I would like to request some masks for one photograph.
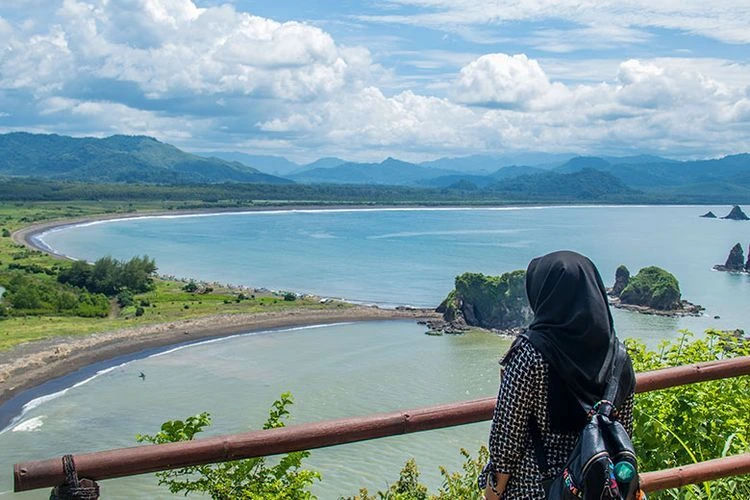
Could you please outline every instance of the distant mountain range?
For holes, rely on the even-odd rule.
[[[105,138],[74,138],[65,136],[34,134],[18,132],[0,135],[0,175],[34,177],[95,182],[189,183],[241,182],[256,183],[291,183],[292,181],[264,173],[238,162],[232,162],[214,158],[205,158],[188,153],[150,137],[117,135]]]
[[[114,136],[102,139],[33,134],[19,132],[0,135],[0,176],[43,178],[111,183],[135,182],[156,184],[217,183],[365,185],[447,190],[482,195],[513,195],[513,199],[542,197],[546,194],[574,198],[597,199],[615,194],[631,196],[639,192],[650,199],[699,200],[726,198],[750,199],[750,154],[741,154],[711,160],[679,161],[648,155],[621,157],[570,156],[541,153],[501,156],[477,155],[415,163],[388,158],[379,163],[349,162],[339,158],[323,158],[303,166],[283,157],[218,151],[191,154],[146,136]],[[514,163],[525,159],[536,164]]]

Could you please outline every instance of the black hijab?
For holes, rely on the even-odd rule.
[[[618,345],[604,285],[597,269],[587,257],[571,251],[558,251],[533,259],[528,266],[526,277],[526,291],[534,317],[528,329],[527,336],[536,349],[540,352],[551,367],[549,400],[553,427],[557,430],[576,429],[586,417],[578,401],[590,406],[601,399],[612,371]]]

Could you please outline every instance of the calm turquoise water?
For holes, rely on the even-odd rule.
[[[43,241],[61,253],[91,260],[109,254],[122,259],[145,253],[156,259],[162,273],[276,289],[291,290],[383,304],[436,305],[451,289],[454,276],[467,270],[495,274],[524,267],[532,257],[557,249],[575,249],[590,256],[599,267],[606,282],[611,283],[616,266],[625,263],[633,273],[645,265],[660,265],[679,277],[684,297],[707,308],[706,318],[662,318],[615,311],[615,321],[621,336],[637,336],[651,343],[674,336],[680,327],[700,331],[709,327],[750,329],[747,306],[750,276],[712,272],[712,264],[723,262],[732,244],[750,242],[750,223],[701,219],[696,216],[708,210],[724,214],[730,207],[553,207],[535,209],[401,210],[258,213],[180,218],[155,218],[119,221],[65,229],[43,235]],[[296,422],[360,415],[492,395],[497,387],[497,360],[508,342],[492,335],[428,337],[420,326],[410,322],[379,322],[328,326],[241,336],[193,346],[117,366],[47,401],[35,401],[16,425],[0,433],[0,494],[12,488],[12,462],[133,445],[136,432],[154,432],[162,421],[210,410],[215,421],[211,434],[238,432],[260,425],[271,401],[283,391],[292,390],[297,402],[293,410]],[[415,455],[428,483],[439,485],[438,464],[459,467],[459,447],[476,450],[486,437],[488,424],[476,425],[314,451],[309,463],[323,472],[326,480],[315,490],[322,499],[355,493],[361,485],[375,490],[394,478],[405,459]],[[150,477],[102,482],[106,498],[152,498],[163,494]],[[36,492],[18,497],[43,499],[48,492]]]

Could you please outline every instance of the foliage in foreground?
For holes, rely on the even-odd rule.
[[[634,444],[638,453],[640,470],[644,472],[665,469],[726,456],[750,452],[750,377],[736,377],[666,389],[637,395],[634,412]],[[650,350],[641,341],[630,339],[626,341],[636,371],[641,372],[682,365],[750,355],[750,342],[734,333],[709,330],[704,338],[696,339],[691,333],[684,331],[675,341],[664,341],[654,350]],[[443,485],[435,495],[429,494],[427,487],[419,482],[419,472],[414,460],[408,461],[402,470],[399,479],[383,491],[379,491],[372,497],[364,488],[359,495],[347,500],[417,500],[482,499],[475,480],[489,457],[483,446],[476,461],[464,450],[460,451],[465,458],[464,473],[448,474],[442,467]],[[651,499],[750,499],[750,474],[649,494]]]
[[[172,493],[197,493],[209,495],[213,499],[229,500],[242,499],[284,500],[293,499],[303,500],[316,498],[309,492],[309,486],[322,478],[318,472],[302,469],[302,461],[310,455],[309,451],[291,452],[280,459],[276,465],[270,465],[265,457],[253,458],[215,464],[211,464],[188,467],[156,473],[160,485],[166,485]],[[140,442],[147,442],[157,444],[191,440],[211,423],[210,415],[205,412],[182,421],[174,420],[165,422],[158,433],[154,435],[139,435],[135,438]],[[284,393],[273,404],[263,430],[284,427],[284,422],[290,415],[287,407],[294,403],[290,393]]]
[[[465,461],[462,467],[462,472],[450,472],[444,467],[439,467],[443,482],[436,495],[429,494],[427,486],[419,482],[420,474],[416,462],[413,458],[408,460],[402,469],[398,480],[383,491],[379,491],[371,496],[366,488],[361,488],[359,494],[345,500],[480,500],[484,499],[483,492],[477,488],[477,478],[482,469],[489,459],[489,453],[486,447],[482,446],[475,460],[467,450],[461,448],[460,452]]]
[[[664,469],[750,451],[750,377],[744,376],[681,386],[637,395],[634,411],[634,444],[638,453],[640,470],[647,471]],[[735,333],[708,330],[704,338],[695,338],[691,333],[683,331],[678,339],[661,343],[655,351],[650,350],[640,341],[630,339],[626,341],[636,372],[653,370],[668,367],[750,355],[750,342]],[[750,498],[750,475],[743,475],[653,494],[650,498]]]
[[[634,413],[634,443],[639,456],[639,468],[643,472],[670,468],[720,457],[750,452],[750,377],[731,378],[676,387],[637,395]],[[315,497],[306,489],[321,477],[318,473],[301,469],[302,459],[308,457],[310,452],[296,452],[285,456],[276,467],[269,467],[263,458],[180,469],[158,473],[160,483],[169,486],[171,492],[203,492],[214,498],[277,499],[311,499]],[[685,331],[675,341],[664,341],[653,351],[640,341],[630,339],[626,341],[636,371],[640,372],[681,365],[750,355],[750,342],[735,333],[708,330],[704,338],[697,338]],[[442,484],[434,495],[419,480],[420,474],[414,458],[407,461],[395,482],[371,495],[365,488],[348,500],[478,500],[484,497],[476,485],[477,476],[487,462],[489,454],[486,447],[482,447],[475,459],[463,448],[461,453],[465,460],[461,471],[451,473],[441,466]],[[714,498],[729,499],[750,498],[750,474],[651,494],[653,499],[681,499]],[[138,436],[139,441],[158,443],[189,440],[210,423],[209,414],[204,413],[186,420],[166,422],[156,436]],[[265,428],[282,427],[281,418],[288,416],[287,406],[293,401],[287,392],[274,404]]]

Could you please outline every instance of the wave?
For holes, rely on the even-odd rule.
[[[39,430],[44,424],[43,420],[47,417],[43,415],[29,419],[16,425],[12,428],[12,432],[31,432]]]
[[[69,391],[82,386],[88,383],[102,375],[109,373],[119,368],[126,366],[131,361],[98,370],[95,374],[58,391],[35,398],[24,404],[19,414],[13,418],[7,426],[0,431],[0,435],[12,428],[27,414],[31,411],[48,402],[63,396]]]
[[[139,360],[159,357],[185,349],[214,343],[227,341],[234,338],[306,330],[351,324],[353,322],[336,322],[316,325],[310,325],[277,329],[270,329],[257,332],[246,332],[223,337],[213,338],[184,344],[140,358],[130,359],[129,361],[98,370],[96,373],[61,390],[35,398],[24,404],[19,414],[13,418],[7,426],[0,430],[0,435],[10,430],[15,431],[18,424],[28,413],[46,403],[54,400],[63,396],[71,390],[85,385],[101,376],[119,369]],[[30,422],[39,417],[34,417],[27,422]]]

